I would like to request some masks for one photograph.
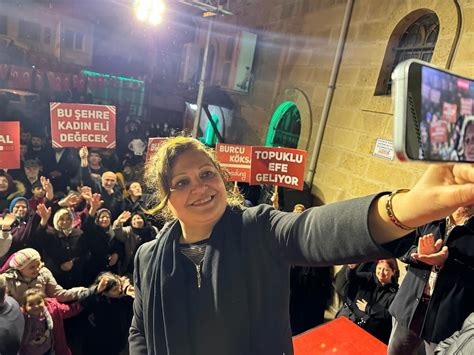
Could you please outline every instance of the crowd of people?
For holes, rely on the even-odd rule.
[[[336,276],[334,283],[343,303],[337,315],[346,317],[388,345],[389,354],[416,354],[423,343],[427,354],[442,353],[463,337],[460,331],[470,327],[468,317],[474,310],[469,301],[473,296],[473,213],[469,167],[432,167],[413,190],[372,196],[317,208],[296,204],[293,212],[279,212],[278,197],[260,199],[232,188],[226,191],[228,176],[205,146],[193,138],[177,137],[168,139],[145,167],[145,150],[135,151],[133,143],[119,149],[52,149],[43,133],[21,131],[21,169],[0,171],[0,344],[0,353],[11,354],[118,354],[127,350],[128,335],[131,354],[241,354],[292,353],[291,337],[324,322],[324,312],[332,298],[332,264],[347,264]],[[395,256],[408,264],[407,276],[398,287],[399,271]],[[423,210],[413,208],[413,201],[438,201]],[[393,215],[392,200],[403,206]],[[403,205],[402,196],[415,196]]]

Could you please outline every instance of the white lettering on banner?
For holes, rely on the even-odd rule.
[[[95,119],[100,119],[109,120],[110,118],[110,113],[109,111],[105,111],[87,110],[76,109],[75,111],[74,109],[74,116],[77,120],[82,119],[90,118]]]
[[[76,122],[64,121],[58,121],[58,129],[65,130],[63,129],[70,130],[79,130],[77,129],[84,130],[91,130],[92,127],[91,122],[80,122],[74,121]]]
[[[291,152],[269,151],[258,151],[258,150],[254,153],[256,153],[257,159],[270,160],[278,160],[286,162],[297,163],[302,163],[303,161],[303,155],[301,154],[296,154]]]
[[[250,164],[251,162],[250,157],[247,156],[231,155],[229,157],[229,162],[232,163],[243,163]]]
[[[5,144],[13,144],[13,140],[11,139],[10,135],[0,135],[0,143]]]
[[[94,143],[107,143],[107,135],[97,134],[90,134],[75,132],[77,133],[61,133],[59,138],[60,142],[81,142],[85,143],[89,142]]]
[[[284,175],[272,174],[262,173],[258,173],[255,178],[257,182],[278,183],[283,183],[287,185],[298,186],[298,178],[293,176]]]
[[[72,109],[64,109],[58,108],[57,111],[57,115],[59,118],[66,117],[72,117]]]
[[[107,121],[103,122],[94,122],[94,130],[97,131],[108,131],[109,129],[109,122]]]
[[[278,172],[279,171],[284,172],[288,172],[288,164],[279,163],[275,163],[271,162],[268,167],[269,170],[272,171]]]
[[[219,145],[219,152],[224,152],[234,154],[244,154],[245,152],[245,147],[233,146]]]

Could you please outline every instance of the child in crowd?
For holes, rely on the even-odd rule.
[[[77,314],[81,311],[81,306],[77,302],[69,305],[60,303],[54,298],[47,298],[41,289],[33,288],[25,291],[22,302],[22,308],[25,318],[25,329],[19,355],[26,355],[54,354],[61,355],[70,355],[71,353],[67,343],[64,330],[63,319],[71,317]]]
[[[12,255],[8,261],[8,268],[5,273],[6,280],[10,295],[20,303],[27,289],[34,288],[39,289],[45,293],[47,297],[54,297],[60,302],[66,302],[83,299],[91,294],[92,290],[84,287],[77,287],[66,290],[57,283],[50,270],[42,263],[40,254],[35,249],[27,248],[19,251]]]

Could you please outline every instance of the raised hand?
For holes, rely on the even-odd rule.
[[[71,195],[67,195],[62,201],[62,205],[66,207],[71,207],[75,205],[80,201],[80,197],[74,194],[69,194]]]
[[[84,146],[85,147],[80,148],[79,152],[79,156],[81,160],[87,160],[88,156],[88,148]]]
[[[442,267],[447,259],[449,254],[447,246],[443,246],[443,241],[439,238],[435,243],[433,234],[429,234],[423,236],[419,238],[417,252],[411,254],[411,257],[416,260],[432,266]]]
[[[92,208],[96,211],[100,208],[103,203],[103,200],[101,200],[101,195],[97,193],[93,193],[89,202]]]
[[[131,212],[127,211],[125,211],[121,213],[117,218],[118,223],[123,224],[129,220],[131,216]]]
[[[92,191],[91,187],[87,186],[82,186],[80,189],[81,197],[87,201],[91,201],[90,200],[92,197]]]
[[[40,182],[42,186],[42,187],[46,193],[46,197],[48,200],[52,200],[54,196],[53,190],[53,186],[49,179],[43,176],[40,177]]]
[[[48,208],[43,204],[42,203],[37,205],[36,213],[40,216],[41,219],[40,224],[45,227],[51,215],[51,209],[49,206]]]
[[[2,228],[3,229],[9,229],[13,223],[16,219],[15,215],[12,213],[7,213],[2,219],[0,216],[0,225]]]

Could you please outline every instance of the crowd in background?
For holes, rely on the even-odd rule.
[[[147,191],[142,179],[148,138],[173,136],[177,132],[167,124],[145,123],[128,117],[123,109],[118,110],[117,149],[73,148],[52,149],[47,125],[49,114],[44,107],[37,114],[47,117],[39,120],[43,124],[21,124],[21,165],[20,169],[0,170],[0,296],[0,304],[9,305],[10,314],[0,312],[0,329],[4,321],[12,331],[8,336],[0,332],[2,345],[11,341],[11,347],[20,346],[21,354],[56,353],[115,354],[126,351],[127,337],[132,315],[133,287],[131,282],[134,255],[142,244],[155,238],[164,226],[161,219],[146,212],[157,202]],[[346,317],[388,345],[392,331],[392,316],[398,312],[389,308],[396,297],[400,300],[397,307],[404,307],[406,290],[397,297],[399,272],[396,260],[387,259],[368,264],[343,266],[333,281],[332,267],[318,268],[295,266],[291,269],[291,293],[289,309],[293,336],[325,322],[325,311],[332,302],[334,285],[341,301],[338,316]],[[248,206],[268,203],[280,208],[271,186],[249,186],[242,183],[240,192],[245,196]],[[457,322],[433,336],[436,326],[431,326],[429,335],[423,334],[423,323],[415,337],[437,343],[449,336],[470,313],[468,309],[457,316]],[[456,306],[472,293],[472,266],[458,254],[461,264],[446,265],[468,276],[454,284],[466,283],[468,287],[459,299],[451,300],[450,307]],[[447,253],[438,264],[425,263],[421,268],[428,279],[432,266],[443,267],[447,259]],[[415,271],[421,262],[408,256],[404,259]],[[462,237],[471,234],[470,225],[464,220]],[[14,309],[19,311],[21,306],[22,317],[10,318]],[[21,334],[20,343],[15,344],[14,328]],[[293,212],[298,213],[310,206],[296,205]],[[420,289],[425,301],[433,298]],[[294,206],[285,206],[285,210],[291,210]],[[81,97],[85,103],[91,98]],[[471,214],[464,217],[470,221]]]

